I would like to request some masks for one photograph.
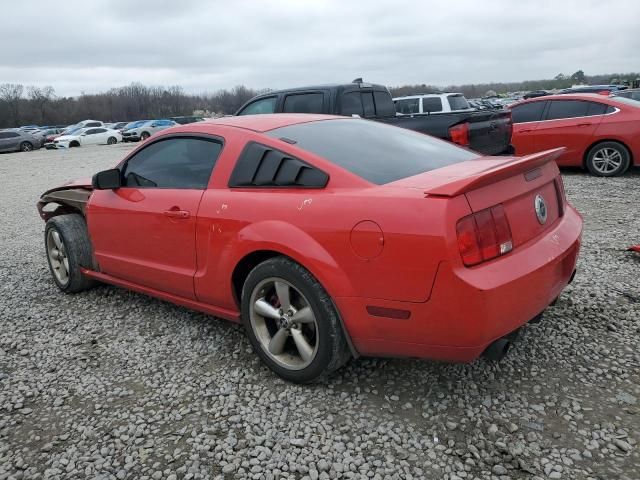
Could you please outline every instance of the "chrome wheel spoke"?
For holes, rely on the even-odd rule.
[[[291,307],[290,298],[290,289],[289,285],[283,282],[277,281],[275,283],[275,288],[278,299],[280,303],[280,306],[284,312],[289,311]]]
[[[62,250],[62,243],[58,232],[57,231],[53,231],[52,236],[54,242],[56,246],[59,250]]]
[[[315,318],[312,309],[308,306],[306,306],[296,312],[291,318],[293,323],[309,324],[315,322]]]
[[[302,359],[306,362],[310,361],[313,355],[314,349],[309,343],[300,329],[292,328],[291,333],[292,336],[297,349]]]
[[[267,302],[263,297],[254,302],[254,310],[258,315],[275,320],[280,320],[280,314],[278,310]]]
[[[276,333],[271,339],[269,343],[268,348],[269,352],[274,355],[278,355],[282,353],[284,349],[285,343],[289,335],[289,331],[284,328],[280,328]]]

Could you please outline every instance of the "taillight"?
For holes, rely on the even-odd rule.
[[[554,180],[556,191],[558,207],[559,212],[559,216],[563,216],[565,208],[566,199],[566,195],[562,178],[559,174]]]
[[[448,131],[450,140],[454,143],[460,145],[467,146],[470,144],[469,137],[469,124],[465,122],[454,126],[450,127]]]
[[[463,261],[466,266],[472,266],[505,254],[511,251],[513,246],[510,228],[503,206],[500,204],[465,217],[458,221],[456,228],[457,232],[458,247]]]

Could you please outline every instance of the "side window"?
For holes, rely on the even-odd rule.
[[[520,123],[540,121],[547,101],[536,101],[515,106],[511,110],[513,123]]]
[[[98,134],[99,133],[105,133],[107,130],[104,128],[96,128],[98,129],[94,129],[94,133]]]
[[[284,102],[283,112],[288,113],[323,113],[323,106],[324,94],[320,92],[313,93],[307,93],[286,95]]]
[[[395,107],[390,94],[388,92],[374,91],[374,96],[376,111],[377,116],[395,116],[396,112]]]
[[[259,99],[245,107],[238,115],[268,114],[275,112],[276,97],[269,97],[267,98]]]
[[[552,100],[547,113],[546,120],[561,119],[580,117],[586,116],[588,106],[587,102],[576,100]]]
[[[373,96],[373,92],[362,92],[361,94],[364,113],[364,117],[371,117],[375,116],[375,108]]]
[[[85,128],[90,127],[100,127],[101,125],[101,123],[99,122],[90,122],[85,125]]]
[[[0,139],[5,138],[15,138],[20,136],[21,135],[15,132],[0,132]]]
[[[423,97],[422,100],[423,109],[423,113],[430,112],[441,112],[443,108],[441,98],[437,97]]]
[[[84,132],[85,135],[92,135],[98,133],[98,130],[100,129],[89,129]]]
[[[588,105],[586,116],[602,115],[606,113],[608,105],[600,103],[594,102],[585,102],[589,104]]]
[[[355,115],[364,116],[362,101],[359,91],[354,91],[343,94],[341,100],[341,114],[346,116],[350,116]]]
[[[229,187],[242,187],[247,188],[251,187],[274,188],[324,188],[329,180],[329,175],[319,169],[284,152],[255,142],[250,142],[243,150],[239,157],[229,180]]]
[[[222,148],[222,144],[215,141],[197,138],[179,137],[158,141],[148,146],[129,159],[122,171],[125,186],[141,188],[206,189],[213,168]]]
[[[414,114],[419,113],[419,98],[414,98],[412,99],[403,99],[395,101],[396,111],[402,114]]]

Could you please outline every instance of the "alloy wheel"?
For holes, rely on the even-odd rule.
[[[271,359],[283,367],[292,370],[300,370],[309,366],[316,356],[318,349],[318,327],[315,315],[309,302],[305,297],[295,286],[281,278],[273,277],[261,281],[253,290],[250,300],[250,319],[251,327],[262,348]]]
[[[600,149],[594,153],[592,161],[595,170],[602,174],[610,174],[619,169],[623,161],[623,156],[617,149],[606,147]]]
[[[69,280],[69,261],[66,248],[62,239],[58,231],[52,228],[51,228],[47,235],[47,252],[52,269],[53,272],[56,278],[61,285],[66,285]]]

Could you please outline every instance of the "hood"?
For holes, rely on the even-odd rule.
[[[72,189],[78,189],[93,190],[92,184],[92,180],[89,176],[84,178],[82,178],[68,182],[58,187],[53,188],[46,191],[41,195],[43,196],[53,192]]]
[[[57,139],[55,140],[64,141],[78,139],[79,137],[79,135],[62,135],[55,138]]]

